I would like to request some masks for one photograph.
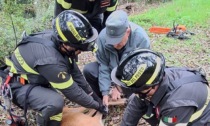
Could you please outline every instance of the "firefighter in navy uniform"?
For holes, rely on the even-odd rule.
[[[94,94],[92,90],[85,80],[74,60],[75,55],[77,55],[82,51],[89,51],[94,50],[95,41],[98,35],[97,31],[91,26],[86,18],[78,12],[68,10],[64,11],[57,16],[55,20],[52,31],[46,31],[29,35],[24,37],[22,41],[19,43],[14,52],[10,57],[5,58],[5,61],[9,68],[10,73],[13,73],[13,77],[16,77],[17,79],[24,78],[24,80],[15,82],[10,84],[12,88],[14,102],[21,107],[24,108],[24,103],[27,99],[28,107],[32,109],[41,112],[37,119],[37,124],[41,126],[59,126],[62,118],[62,109],[64,105],[63,97],[56,91],[58,90],[64,94],[69,100],[77,103],[85,107],[89,108],[93,108],[103,113],[107,113],[105,107],[98,101]],[[32,85],[35,85],[28,95],[25,99],[28,90]]]
[[[111,78],[117,86],[118,90],[122,92],[121,87],[123,87],[130,91],[136,93],[130,97],[130,98],[122,119],[121,126],[137,126],[139,119],[142,118],[146,119],[152,126],[173,126],[177,125],[188,126],[210,126],[210,95],[208,83],[204,76],[203,72],[197,70],[193,70],[185,67],[165,67],[165,60],[162,54],[149,50],[144,49],[135,50],[130,53],[120,62],[119,66],[114,68],[112,72]]]
[[[104,28],[105,24],[105,22],[107,18],[112,12],[116,10],[118,4],[118,0],[56,0],[55,2],[55,6],[54,15],[56,16],[60,13],[65,10],[74,10],[84,15],[89,21],[92,25],[93,27],[97,29],[98,33]]]

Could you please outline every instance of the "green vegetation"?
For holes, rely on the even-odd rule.
[[[0,59],[1,59],[14,49],[16,41],[11,19],[11,16],[14,23],[15,31],[16,31],[17,39],[19,42],[21,39],[21,35],[24,30],[28,34],[43,30],[51,28],[51,24],[53,16],[54,10],[53,12],[54,6],[54,0],[50,0],[50,4],[48,0],[46,0],[40,1],[35,4],[30,3],[28,4],[18,4],[16,3],[12,0],[8,0],[6,4],[1,4],[0,15],[0,49]]]
[[[152,8],[148,11],[146,13],[137,15],[130,17],[131,21],[135,22],[145,27],[150,27],[151,25],[164,26],[171,27],[174,21],[180,24],[184,24],[188,27],[200,26],[206,28],[209,26],[210,12],[210,1],[206,0],[192,0],[188,1],[182,0],[174,0],[171,2],[169,2],[162,4],[157,8]]]
[[[132,16],[130,16],[130,20],[138,24],[147,30],[152,26],[170,27],[171,28],[173,27],[173,23],[175,20],[176,24],[185,25],[188,30],[195,33],[195,35],[190,37],[192,38],[188,40],[179,40],[171,38],[168,38],[164,35],[153,34],[148,32],[149,35],[152,41],[152,48],[157,51],[162,52],[166,58],[167,65],[172,66],[170,65],[182,66],[197,67],[201,67],[206,70],[209,81],[210,79],[210,35],[209,31],[210,27],[210,1],[206,0],[192,0],[188,1],[184,0],[172,0],[174,1],[162,4],[157,8],[152,8],[145,13]]]

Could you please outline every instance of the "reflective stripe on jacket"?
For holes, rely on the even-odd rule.
[[[64,10],[74,10],[82,14],[87,18],[90,19],[94,17],[99,14],[101,14],[107,11],[107,12],[111,12],[115,10],[116,10],[118,4],[118,0],[56,0],[56,6],[60,6],[58,7],[56,7],[55,14],[56,12],[55,16],[56,16],[61,12]]]
[[[10,66],[10,72],[17,73],[25,76],[23,77],[28,80],[28,82],[32,84],[36,84],[41,86],[48,87],[50,86],[59,90],[71,101],[81,105],[88,108],[92,108],[97,109],[99,105],[98,102],[94,101],[92,97],[88,95],[93,91],[87,83],[78,67],[75,62],[70,64],[69,57],[62,55],[56,47],[54,42],[52,41],[53,37],[52,35],[53,31],[44,31],[44,32],[33,34],[29,37],[24,38],[18,46],[13,54],[9,57],[6,60],[7,65]]]
[[[195,73],[191,71],[185,69],[179,68],[170,68],[166,69],[165,71],[167,76],[164,78],[168,78],[161,83],[159,88],[152,98],[152,102],[155,106],[159,106],[160,107],[160,111],[161,119],[166,118],[174,117],[178,115],[181,117],[177,117],[178,124],[179,123],[190,123],[190,126],[198,126],[205,125],[210,119],[210,115],[209,117],[210,111],[209,95],[208,88],[209,88],[205,81],[201,81],[203,80],[182,84],[181,82],[179,83],[173,83],[179,85],[174,85],[174,89],[167,91],[166,90],[166,94],[163,97],[158,94],[162,93],[162,95],[165,87],[167,90],[167,85],[171,85],[169,84],[172,83],[177,80],[181,81],[182,79],[186,79],[182,81],[184,81],[188,78],[189,79],[195,75]],[[183,108],[185,107],[193,108],[191,112],[188,112],[193,114],[187,114],[186,112],[180,111],[180,113],[177,113],[176,108]],[[174,112],[175,110],[177,115],[173,115],[173,112],[171,113],[170,110]],[[179,118],[180,118],[185,120],[178,120]],[[157,99],[158,99],[160,100],[159,104]],[[170,113],[170,115],[167,115],[167,113]],[[186,116],[184,117],[181,116]]]

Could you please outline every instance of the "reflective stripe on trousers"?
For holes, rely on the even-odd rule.
[[[203,112],[208,105],[210,101],[210,90],[208,86],[207,85],[207,89],[208,93],[206,101],[203,107],[198,111],[194,113],[191,117],[189,122],[192,122],[201,116]]]

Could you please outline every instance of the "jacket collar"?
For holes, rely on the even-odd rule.
[[[157,90],[154,94],[151,99],[151,103],[152,102],[154,106],[156,106],[160,103],[162,99],[165,95],[167,93],[169,80],[167,74],[166,74],[164,78],[163,79],[163,80],[160,84]]]

